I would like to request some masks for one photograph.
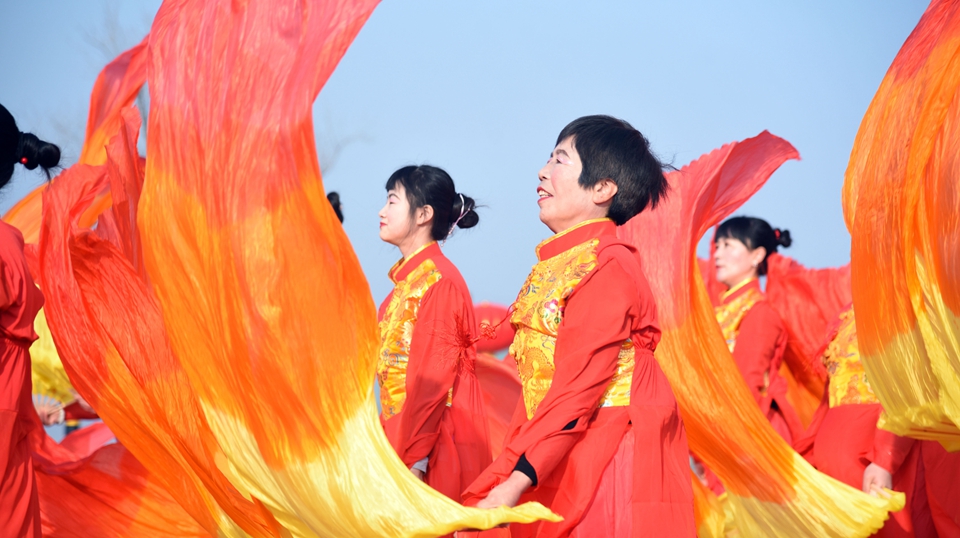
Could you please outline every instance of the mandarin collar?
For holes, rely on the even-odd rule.
[[[747,292],[748,290],[755,289],[760,292],[759,280],[755,277],[751,277],[729,289],[721,295],[721,303],[726,304]]]
[[[388,275],[393,283],[395,284],[403,280],[414,269],[424,260],[442,254],[439,245],[435,240],[419,248],[408,256],[395,263],[393,267],[389,270]]]
[[[542,261],[557,255],[575,246],[602,235],[616,235],[616,225],[609,217],[584,221],[541,242],[536,248],[538,260]]]

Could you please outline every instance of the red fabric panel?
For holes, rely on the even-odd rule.
[[[460,501],[462,492],[491,462],[489,438],[480,385],[475,371],[476,354],[473,342],[476,328],[472,302],[466,285],[457,269],[442,254],[438,246],[432,245],[405,264],[394,277],[402,278],[429,256],[443,276],[422,296],[411,340],[411,346],[406,375],[406,397],[401,412],[387,420],[382,421],[386,435],[403,462],[409,467],[424,458],[430,457],[425,480],[427,484],[456,501]],[[448,392],[453,387],[452,407],[446,407]],[[380,307],[381,317],[393,293]]]
[[[862,405],[844,405],[831,408],[825,415],[814,443],[814,460],[819,470],[857,489],[861,489],[863,485],[863,473],[874,455],[874,445],[889,446],[889,434],[875,427],[882,407],[878,404]],[[903,510],[893,513],[883,528],[875,535],[883,538],[920,536],[914,533],[911,513],[915,495],[915,484],[919,459],[919,446],[908,441],[901,443],[914,445],[901,456],[901,450],[887,449],[883,451],[888,455],[876,463],[882,467],[886,464],[892,465],[900,459],[897,472],[893,473],[893,490],[906,493],[906,505]]]
[[[924,441],[920,443],[926,482],[926,489],[930,508],[939,538],[960,538],[960,452],[954,453],[947,452],[938,442],[930,441]]]
[[[501,453],[507,432],[513,416],[522,396],[520,382],[516,364],[513,358],[508,355],[502,362],[489,354],[477,353],[476,374],[479,381],[483,400],[483,405],[486,415],[490,440],[491,455],[494,459]]]

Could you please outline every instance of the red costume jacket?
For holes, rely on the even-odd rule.
[[[617,239],[614,222],[605,219],[585,222],[542,243],[537,249],[538,261],[518,297],[511,320],[517,332],[510,354],[516,358],[524,392],[507,433],[503,454],[466,490],[465,504],[476,504],[516,469],[526,473],[535,482],[520,501],[538,501],[565,518],[562,522],[511,526],[512,535],[548,537],[577,535],[620,536],[620,529],[578,529],[578,525],[593,502],[604,493],[600,488],[625,488],[632,503],[630,517],[631,535],[658,536],[695,536],[686,434],[671,387],[652,354],[660,338],[654,301],[633,248]],[[629,433],[633,433],[632,476],[617,477],[623,484],[601,483],[601,478]],[[609,520],[623,520],[623,514],[613,514]]]
[[[0,223],[0,537],[41,537],[40,514],[31,451],[28,436],[33,429],[41,427],[33,405],[30,356],[28,352],[30,345],[37,337],[33,327],[34,319],[43,304],[43,296],[31,277],[23,251],[24,243],[20,232],[6,223]]]
[[[389,273],[396,286],[379,308],[381,343],[378,372],[382,410],[381,422],[391,444],[408,468],[428,457],[425,480],[431,487],[459,502],[463,490],[491,461],[487,427],[479,385],[474,369],[476,360],[473,304],[467,287],[458,270],[442,253],[436,242],[427,245],[393,267]]]

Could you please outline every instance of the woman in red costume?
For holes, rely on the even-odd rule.
[[[876,536],[888,538],[936,537],[922,476],[918,472],[921,442],[876,428],[882,406],[871,388],[863,365],[860,359],[854,312],[852,306],[843,312],[831,331],[828,342],[819,357],[827,371],[828,379],[824,398],[807,432],[795,442],[794,448],[820,471],[849,485],[875,495],[883,495],[883,488],[906,493],[906,507],[893,514]]]
[[[396,286],[379,308],[381,344],[378,366],[382,424],[390,443],[413,473],[439,492],[460,503],[463,490],[491,460],[486,424],[478,382],[474,372],[476,358],[473,303],[467,287],[457,268],[442,254],[438,241],[446,239],[455,227],[470,228],[479,221],[473,199],[456,192],[453,181],[446,171],[432,166],[404,166],[386,181],[387,201],[380,214],[380,239],[398,247],[403,257],[390,269],[389,276]]]
[[[788,247],[791,243],[789,231],[774,229],[764,220],[750,217],[734,217],[722,223],[716,232],[715,259],[717,280],[728,289],[721,297],[721,304],[716,307],[716,316],[733,357],[751,393],[775,430],[789,443],[804,432],[798,416],[786,399],[787,382],[779,373],[787,343],[787,333],[783,323],[774,309],[766,303],[757,278],[766,274],[768,256],[777,251],[778,246]]]
[[[33,403],[29,347],[37,337],[33,327],[35,317],[43,304],[43,296],[32,279],[23,250],[24,242],[19,230],[0,221],[0,537],[41,537],[40,514],[35,477],[28,436],[31,429],[41,427]],[[58,146],[41,141],[33,134],[20,132],[13,117],[7,109],[0,104],[0,189],[10,181],[16,163],[32,170],[40,167],[47,173],[59,163],[60,153]]]
[[[484,508],[538,501],[563,517],[563,522],[510,526],[512,536],[564,537],[695,536],[686,435],[673,392],[653,353],[660,338],[655,304],[634,248],[617,239],[616,228],[646,208],[655,206],[668,187],[661,166],[641,133],[625,122],[608,116],[589,116],[573,121],[560,134],[550,158],[539,174],[540,219],[556,234],[536,247],[538,260],[519,294],[510,320],[517,332],[511,348],[522,382],[522,393],[500,457],[466,490],[466,503]]]

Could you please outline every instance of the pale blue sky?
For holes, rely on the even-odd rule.
[[[646,135],[662,158],[679,166],[724,143],[753,136],[766,129],[794,143],[804,160],[785,164],[762,191],[740,211],[789,229],[796,243],[784,253],[815,267],[844,264],[849,260],[849,237],[843,224],[840,197],[843,175],[859,122],[890,63],[927,5],[917,0],[786,2],[753,1],[581,2],[391,0],[379,5],[321,94],[314,108],[322,163],[338,143],[343,147],[324,178],[327,189],[340,191],[346,215],[345,228],[359,256],[377,303],[390,291],[386,272],[400,254],[378,240],[377,213],[384,200],[383,184],[392,171],[406,164],[429,163],[448,169],[460,190],[484,203],[478,228],[458,231],[443,248],[464,274],[475,299],[510,303],[534,261],[533,247],[550,233],[537,219],[536,172],[547,158],[559,129],[579,115],[603,113],[625,118]],[[77,160],[90,91],[99,69],[116,53],[136,43],[146,33],[159,1],[0,0],[0,101],[14,113],[23,129],[62,144],[69,163]],[[0,209],[4,211],[41,179],[19,171],[12,184],[0,194]]]

